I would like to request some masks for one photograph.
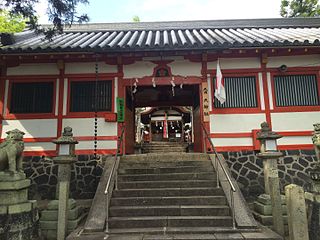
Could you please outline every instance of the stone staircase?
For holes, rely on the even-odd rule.
[[[121,156],[118,171],[118,189],[113,189],[109,207],[108,233],[105,232],[106,214],[106,208],[104,191],[114,158],[107,159],[103,175],[101,179],[87,219],[85,224],[68,236],[67,240],[100,240],[104,239],[113,240],[126,240],[193,239],[206,239],[227,240],[231,239],[254,240],[281,240],[282,238],[268,229],[257,225],[250,212],[238,188],[235,196],[236,228],[233,228],[230,205],[230,190],[226,186],[226,180],[222,176],[221,169],[217,169],[221,175],[221,187],[217,189],[216,174],[208,154],[172,152],[155,153]]]
[[[121,159],[118,178],[118,190],[114,191],[111,201],[109,227],[111,233],[160,233],[200,233],[214,231],[218,228],[231,229],[232,225],[232,220],[226,198],[221,188],[217,188],[216,175],[210,162],[206,154],[169,154],[160,156],[156,154],[152,155],[148,155],[148,159],[142,160],[133,156],[128,156]]]
[[[157,153],[176,152],[186,152],[187,150],[188,144],[183,142],[169,142],[153,141],[155,142],[145,143],[142,146],[142,153]]]

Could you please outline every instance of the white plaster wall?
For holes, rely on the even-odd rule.
[[[289,67],[310,66],[320,66],[320,56],[319,54],[315,54],[313,55],[293,56],[273,57],[269,57],[268,60],[267,67],[271,68],[275,67],[277,68],[284,64],[285,65],[286,65]]]
[[[260,63],[260,59],[258,58],[221,58],[219,59],[220,63],[220,67],[223,72],[223,69],[239,69],[246,68],[244,69],[251,68],[260,68],[261,64]],[[214,62],[208,62],[207,66],[209,70],[210,69],[216,69],[217,63],[217,61],[212,61]]]
[[[66,77],[64,80],[64,86],[63,101],[63,115],[65,116],[67,113],[67,109],[68,93],[68,80]]]
[[[201,63],[192,62],[185,60],[176,60],[168,65],[171,69],[173,75],[190,76],[201,76]]]
[[[212,140],[214,144],[216,147],[220,147],[239,146],[253,146],[253,143],[252,138],[212,138]]]
[[[48,142],[36,142],[34,143],[24,143],[25,147],[24,151],[28,152],[29,151],[41,151],[56,150],[56,145],[52,143]]]
[[[1,114],[5,115],[6,113],[7,105],[9,90],[9,80],[6,80],[5,83],[5,89],[4,98],[3,109],[3,113]]]
[[[97,149],[117,149],[117,141],[111,140],[110,141],[106,140],[98,140],[97,143]],[[94,148],[94,144],[93,141],[79,141],[79,144],[77,144],[76,149],[77,150],[92,150]]]
[[[276,131],[309,131],[313,130],[313,124],[319,122],[320,120],[320,112],[293,112],[291,113],[271,113],[272,125],[273,130]]]
[[[312,144],[311,136],[287,136],[289,137],[284,137],[279,139],[278,141],[278,145],[293,145],[308,144]]]
[[[260,100],[261,110],[265,110],[264,92],[263,83],[262,73],[259,73],[258,76],[259,84]]]
[[[55,101],[55,113],[56,117],[58,115],[59,107],[59,88],[60,82],[58,78],[56,81],[56,94],[55,98],[56,96]]]
[[[267,86],[268,90],[269,102],[270,109],[272,110],[274,109],[273,102],[273,94],[271,80],[271,76],[270,72],[267,72]]]
[[[137,62],[133,63],[135,64],[126,65],[125,64],[123,68],[124,72],[124,78],[138,78],[146,76],[150,76],[153,74],[153,70],[157,65],[151,62],[141,61]]]
[[[16,67],[12,67],[7,69],[7,74],[8,76],[13,75],[58,75],[59,73],[59,71],[56,64],[54,63],[46,63],[40,64],[34,63],[36,64],[22,64]]]
[[[247,132],[251,132],[252,129],[260,129],[260,124],[265,121],[266,121],[265,114],[261,113],[262,114],[211,114],[210,117],[210,132],[213,133],[234,133]]]
[[[95,73],[95,64],[94,62],[90,62],[88,63],[66,63],[65,66],[65,73],[68,74],[90,73]],[[117,67],[116,65],[108,65],[103,62],[99,62],[98,65],[98,72],[101,73],[116,73],[118,72]]]
[[[27,138],[53,137],[56,137],[57,133],[57,120],[55,119],[36,119],[28,120],[30,119],[26,120],[3,120],[3,128],[1,138],[5,138],[7,136],[5,132],[15,129],[19,129],[19,130],[24,132],[25,133],[24,137]]]
[[[74,136],[94,136],[94,118],[85,118],[81,119],[75,118],[70,118],[68,119],[63,119],[63,127],[70,126],[73,130]],[[105,122],[104,118],[98,118],[98,136],[117,136],[117,123],[113,122]]]

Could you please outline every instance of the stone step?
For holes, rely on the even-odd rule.
[[[111,206],[145,206],[150,205],[148,206],[155,205],[159,206],[174,205],[226,205],[227,203],[225,196],[175,196],[171,197],[131,197],[115,198],[111,198]]]
[[[110,208],[110,216],[113,217],[137,216],[230,216],[230,208],[226,205],[198,205],[194,206],[184,205],[180,206],[174,205],[167,205],[165,206],[114,206]]]
[[[213,169],[212,163],[210,161],[206,160],[201,160],[197,161],[192,160],[188,161],[179,161],[175,162],[169,161],[139,161],[141,162],[135,161],[121,161],[119,166],[120,170],[122,168],[145,168],[174,167],[197,166],[195,167],[207,167]]]
[[[143,149],[159,148],[184,148],[184,150],[187,146],[182,145],[178,144],[171,145],[169,144],[158,145],[154,144],[156,145],[143,145]]]
[[[129,164],[125,167],[129,167],[127,168],[120,168],[118,171],[119,174],[126,174],[130,175],[135,174],[151,174],[180,173],[184,173],[203,172],[208,172],[213,173],[214,171],[212,167],[200,166],[186,166],[170,167],[164,166],[166,167],[159,166],[161,167],[147,168],[129,168],[131,167]],[[124,167],[124,165],[121,166]]]
[[[209,187],[199,188],[201,187],[197,188],[163,188],[141,189],[130,189],[118,190],[114,190],[112,196],[115,197],[155,197],[176,196],[208,196],[212,195],[219,196],[224,196],[224,192],[223,192],[222,188]]]
[[[119,182],[132,181],[158,181],[179,180],[212,180],[216,179],[216,173],[212,172],[196,172],[194,173],[175,173],[163,174],[165,173],[159,174],[142,174],[136,175],[138,174],[132,175],[118,175],[118,180]]]
[[[160,141],[152,141],[154,142],[144,143],[143,142],[143,146],[154,145],[188,145],[187,143],[181,142],[176,142]]]
[[[143,153],[162,153],[162,154],[170,152],[186,152],[186,149],[169,148],[160,148],[158,149],[143,149]]]
[[[143,189],[150,188],[177,188],[208,187],[214,187],[217,185],[215,180],[179,180],[181,181],[175,180],[177,181],[140,181],[122,182],[118,182],[118,189],[135,189],[139,188]]]
[[[198,226],[207,227],[227,227],[232,225],[232,218],[229,216],[150,216],[148,217],[145,216],[141,217],[111,217],[109,220],[109,228],[146,228],[153,227],[151,228],[158,227],[194,227]]]
[[[185,161],[191,160],[196,161],[204,160],[209,161],[208,155],[207,154],[197,153],[171,153],[169,152],[164,155],[165,154],[150,153],[146,154],[126,155],[121,157],[121,161],[123,162],[130,161],[145,161],[149,162],[156,161],[170,161],[174,162]]]
[[[222,227],[162,227],[156,228],[158,227],[152,228],[134,228],[110,229],[110,233],[113,234],[117,234],[118,236],[130,234],[149,234],[155,236],[158,234],[164,235],[175,234],[188,234],[190,237],[190,234],[206,234],[221,233],[230,234],[239,232],[239,230],[238,229],[234,229],[230,226],[226,226]],[[224,240],[230,239],[228,238],[224,238]],[[197,238],[189,238],[192,239],[199,239]],[[216,238],[212,238],[210,239],[214,239]],[[234,238],[229,238],[232,239]]]

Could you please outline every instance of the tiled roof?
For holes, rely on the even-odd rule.
[[[174,50],[195,50],[220,49],[254,47],[279,47],[302,46],[320,46],[320,18],[283,18],[279,19],[266,19],[232,20],[196,21],[162,22],[128,23],[89,24],[75,25],[72,28],[66,29],[64,33],[56,36],[50,41],[45,39],[40,35],[36,35],[30,31],[26,31],[15,35],[15,43],[10,45],[0,47],[0,52],[4,53],[31,52],[114,52]]]

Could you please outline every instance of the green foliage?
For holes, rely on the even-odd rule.
[[[140,20],[139,16],[135,16],[132,18],[133,22],[140,22]]]
[[[86,14],[79,15],[77,11],[77,6],[80,4],[89,4],[88,0],[47,0],[48,4],[48,9],[47,14],[53,26],[45,29],[38,24],[38,20],[37,15],[34,9],[35,4],[39,2],[39,0],[4,0],[0,2],[0,9],[5,9],[11,14],[16,15],[20,15],[27,20],[28,26],[32,29],[39,33],[44,33],[50,39],[54,34],[62,32],[65,26],[69,26],[74,23],[78,23],[87,22],[89,19]]]
[[[3,33],[14,33],[23,31],[26,25],[25,23],[25,19],[20,15],[12,15],[5,11],[1,11],[0,9],[0,32]]]
[[[283,17],[316,17],[320,16],[320,9],[319,0],[281,0],[281,4],[280,15]]]

